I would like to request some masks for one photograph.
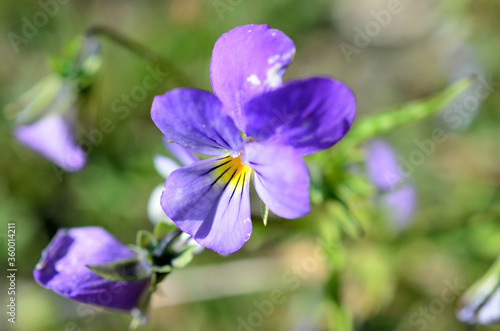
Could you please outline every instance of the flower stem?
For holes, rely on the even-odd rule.
[[[97,36],[101,36],[106,37],[152,63],[159,65],[164,70],[170,73],[170,75],[177,85],[182,86],[193,86],[189,78],[171,62],[163,57],[148,49],[142,45],[134,41],[129,39],[118,32],[108,27],[102,26],[93,26],[86,31],[85,35],[86,37]]]

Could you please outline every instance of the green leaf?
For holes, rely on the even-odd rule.
[[[145,230],[141,230],[137,232],[136,243],[136,245],[145,249],[146,249],[152,246],[156,246],[158,242],[157,240],[151,232]]]
[[[327,207],[333,218],[333,219],[344,232],[350,237],[354,239],[357,239],[364,235],[364,230],[361,224],[357,218],[352,214],[344,203],[338,200],[333,200],[329,202]]]
[[[266,226],[267,224],[269,213],[269,209],[265,204],[265,203],[261,201],[261,213],[264,225]]]
[[[431,117],[447,106],[473,83],[475,78],[471,76],[462,79],[452,85],[443,91],[437,93],[429,97],[414,101],[399,107],[387,109],[373,115],[365,117],[358,122],[354,124],[346,139],[352,144],[356,144],[363,141],[388,132],[396,128],[400,127]]]
[[[118,281],[130,281],[142,279],[150,277],[152,270],[151,266],[147,261],[144,256],[139,256],[122,260],[110,263],[85,265],[91,270],[102,277]]]

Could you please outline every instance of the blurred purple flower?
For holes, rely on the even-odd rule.
[[[417,197],[415,188],[413,184],[410,180],[401,175],[398,164],[395,151],[389,143],[382,139],[375,139],[370,141],[365,145],[366,153],[366,159],[365,164],[369,179],[379,191],[377,198],[379,204],[385,211],[391,226],[397,230],[402,230],[408,226],[414,215],[417,202]]]
[[[74,134],[74,127],[72,119],[74,113],[66,114],[51,114],[34,123],[26,125],[21,125],[15,128],[14,136],[24,145],[37,152],[63,169],[70,172],[79,171],[86,164],[86,157],[85,153],[75,141]]]
[[[71,52],[71,58],[53,58],[52,62],[55,72],[47,76],[13,102],[5,107],[5,114],[9,117],[16,119],[14,134],[17,140],[29,148],[45,157],[66,171],[72,172],[81,170],[86,162],[86,154],[77,143],[75,130],[77,115],[77,105],[79,93],[90,86],[101,65],[100,44],[96,36],[89,36],[85,38],[79,38],[76,42],[80,45],[76,53]]]
[[[284,218],[295,218],[303,216],[309,212],[309,176],[303,156],[331,147],[346,134],[355,116],[355,98],[350,89],[341,82],[329,78],[315,77],[282,84],[282,75],[295,54],[294,42],[282,32],[264,25],[251,24],[237,27],[221,36],[215,44],[211,62],[211,83],[215,94],[192,88],[178,88],[154,98],[152,109],[152,120],[168,139],[196,152],[217,157],[196,162],[172,172],[165,182],[165,190],[161,198],[162,208],[181,230],[191,235],[200,244],[220,253],[231,253],[241,248],[249,238],[252,230],[249,191],[250,178],[253,177],[254,185],[259,196],[272,212]]]
[[[148,288],[150,280],[145,279],[130,281],[116,281],[104,278],[90,270],[86,265],[108,263],[136,256],[136,254],[106,231],[100,227],[83,227],[59,230],[49,244],[42,253],[42,256],[33,273],[35,280],[41,285],[65,297],[87,303],[128,311],[133,309]]]
[[[16,139],[29,148],[45,157],[66,171],[78,171],[86,164],[86,154],[75,141],[76,103],[78,92],[77,87],[68,80],[53,75],[48,76],[23,95],[14,103],[6,107],[6,113],[18,113],[14,133]]]

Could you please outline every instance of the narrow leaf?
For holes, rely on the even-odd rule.
[[[396,128],[404,126],[418,121],[427,118],[431,117],[447,106],[473,83],[475,78],[471,76],[461,79],[443,91],[437,93],[429,97],[414,101],[399,107],[387,109],[373,115],[365,117],[353,126],[347,138],[351,144],[356,144],[363,141],[388,132]]]
[[[138,256],[138,257],[126,259],[110,263],[100,264],[87,265],[88,268],[97,274],[105,278],[114,280],[119,281],[130,281],[142,279],[146,278],[150,276],[152,271],[151,267],[147,261],[143,258]]]

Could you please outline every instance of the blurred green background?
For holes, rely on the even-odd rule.
[[[286,33],[296,43],[296,56],[284,79],[321,74],[340,78],[356,92],[359,116],[436,92],[471,72],[500,82],[499,1],[488,0],[430,1],[401,0],[401,10],[363,47],[346,58],[340,46],[343,42],[355,46],[356,32],[375,20],[373,13],[387,8],[389,1],[349,0],[274,0],[70,1],[58,1],[52,16],[15,50],[8,37],[9,32],[23,36],[23,26],[50,1],[3,0],[0,7],[0,105],[7,105],[50,72],[46,57],[61,54],[66,44],[95,24],[109,26],[171,60],[186,73],[196,87],[210,90],[209,65],[213,44],[221,34],[238,25],[263,22]],[[500,252],[500,129],[500,96],[497,83],[482,104],[456,128],[449,128],[441,116],[394,131],[387,138],[394,143],[402,159],[419,148],[414,141],[429,138],[436,127],[448,130],[449,138],[412,171],[419,195],[418,211],[412,224],[402,233],[394,233],[378,218],[366,225],[366,234],[359,238],[342,240],[342,271],[338,275],[346,315],[353,318],[356,330],[471,330],[453,317],[458,296],[485,272]],[[103,39],[103,67],[81,111],[80,137],[84,138],[104,119],[111,119],[114,129],[92,147],[86,167],[80,173],[58,175],[52,164],[18,143],[12,136],[12,123],[0,118],[0,234],[6,234],[7,222],[17,223],[17,324],[7,323],[2,310],[0,329],[21,330],[126,330],[130,316],[88,308],[39,287],[30,276],[42,250],[58,228],[99,224],[114,233],[122,242],[133,243],[138,229],[151,229],[145,208],[151,191],[162,180],[153,167],[152,155],[164,152],[160,132],[150,120],[151,98],[175,86],[167,79],[126,114],[112,111],[112,104],[139,85],[154,65],[109,40]],[[319,224],[335,223],[325,207],[316,207],[308,217],[295,220],[272,220],[265,228],[255,216],[253,238],[239,251],[226,258],[206,249],[190,266],[165,281],[152,310],[150,323],[143,330],[341,330],[338,309],[322,299],[331,287],[330,268],[320,260],[296,285],[282,279],[314,254],[319,232],[323,231]],[[243,328],[241,322],[253,318],[257,303],[270,299],[273,289],[283,289],[284,299],[255,327]],[[441,292],[455,283],[453,300],[444,303]],[[6,260],[6,235],[1,236],[0,258]],[[0,277],[2,307],[6,297],[5,276]],[[474,328],[474,330],[497,330],[496,326]]]

